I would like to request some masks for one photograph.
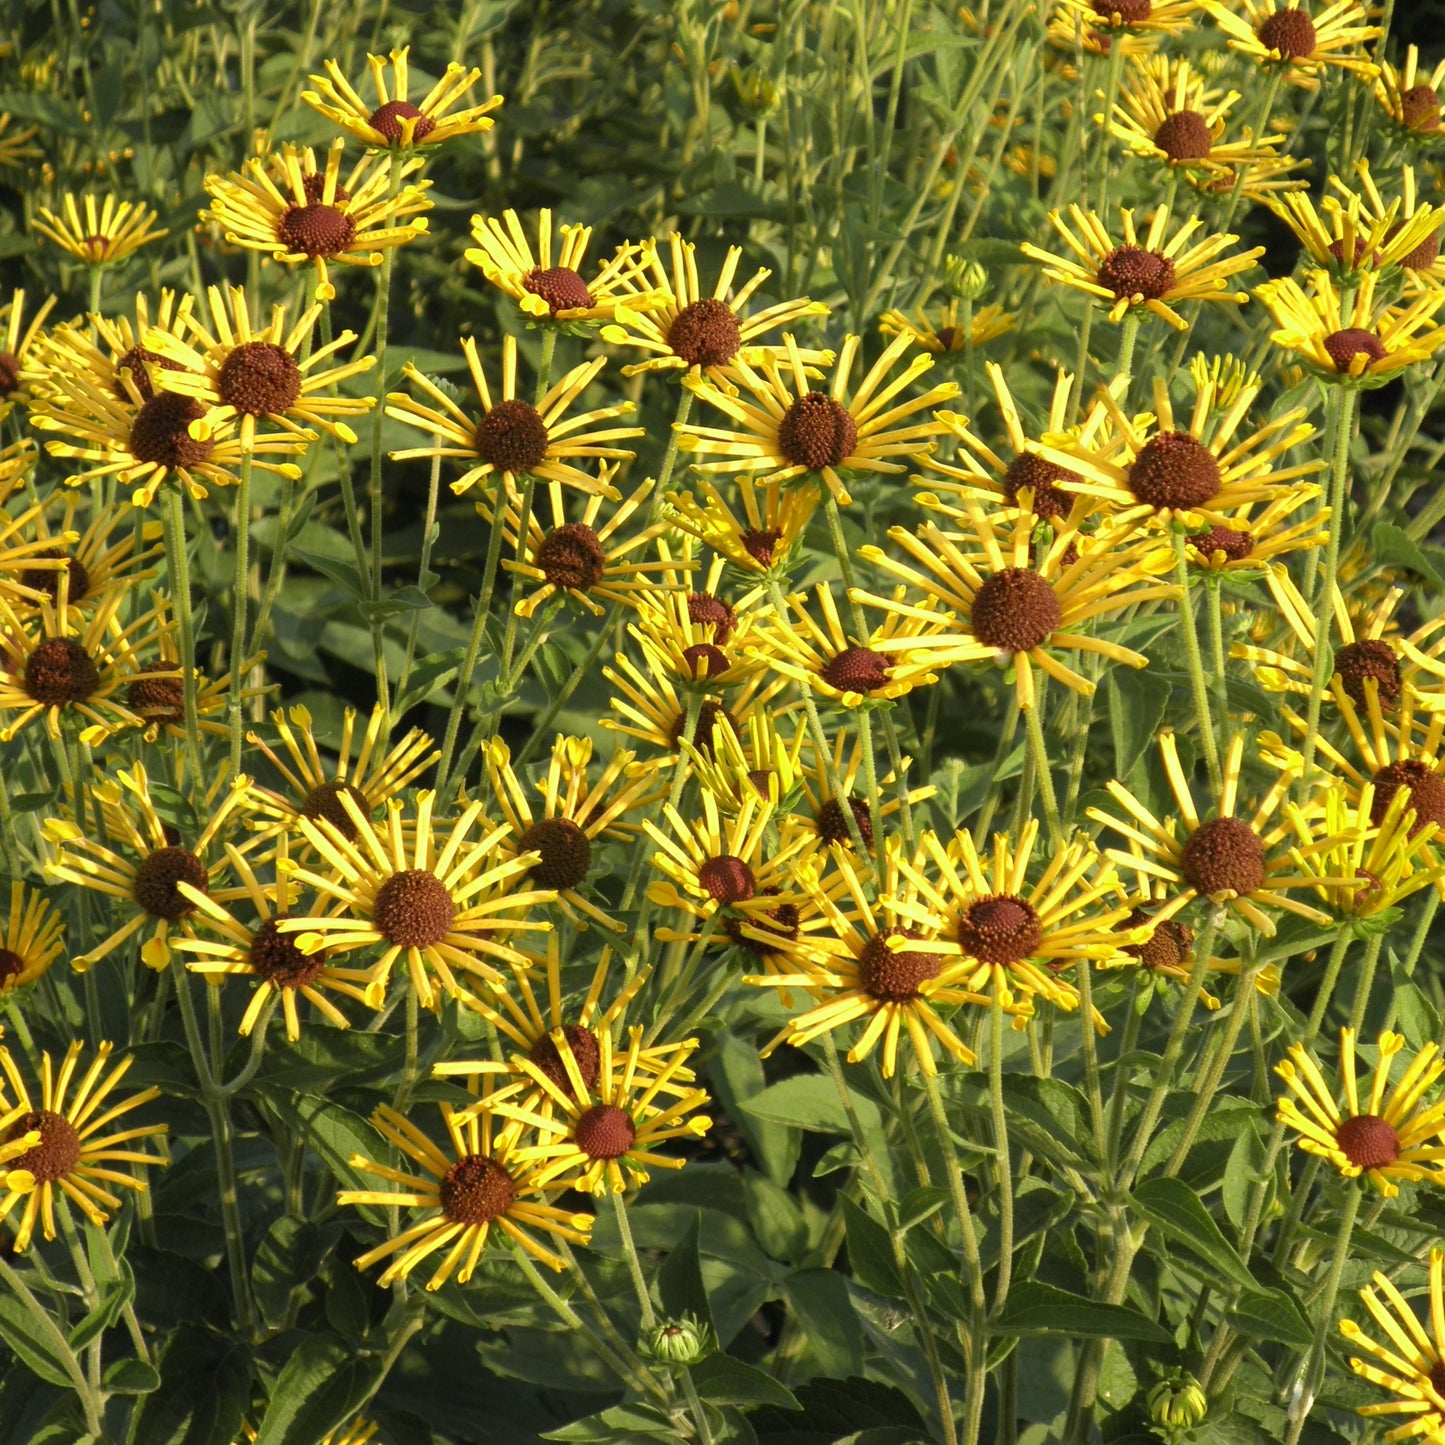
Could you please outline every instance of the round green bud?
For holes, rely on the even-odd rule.
[[[1188,1374],[1177,1372],[1158,1383],[1149,1393],[1147,1401],[1151,1418],[1156,1425],[1172,1429],[1189,1428],[1204,1421],[1208,1409],[1208,1401],[1198,1381]]]
[[[640,1345],[642,1354],[663,1363],[674,1365],[688,1365],[696,1363],[712,1352],[714,1345],[710,1329],[689,1313],[677,1318],[664,1319],[644,1335]]]

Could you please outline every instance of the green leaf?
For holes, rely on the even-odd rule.
[[[863,1331],[849,1294],[846,1280],[838,1271],[830,1269],[809,1269],[794,1272],[783,1282],[783,1291],[791,1314],[806,1335],[813,1358],[825,1374],[841,1377],[859,1373],[863,1367]]]
[[[1107,674],[1110,725],[1114,754],[1116,777],[1126,780],[1149,746],[1161,722],[1171,694],[1168,683],[1153,675],[1149,669],[1112,667]]]
[[[1313,1331],[1303,1311],[1293,1298],[1280,1289],[1247,1293],[1238,1299],[1228,1315],[1229,1324],[1243,1335],[1303,1348],[1309,1346],[1313,1339]]]
[[[796,1165],[801,1145],[801,1133],[798,1128],[755,1115],[748,1108],[749,1103],[766,1089],[765,1075],[756,1045],[725,1029],[714,1038],[708,1057],[709,1075],[722,1102],[743,1133],[752,1151],[774,1184],[787,1187]]]
[[[256,1253],[252,1268],[252,1286],[256,1302],[266,1323],[273,1328],[282,1328],[294,1290],[306,1291],[323,1261],[340,1237],[340,1225],[331,1225],[323,1229],[312,1222],[291,1216],[284,1216],[274,1222]]]
[[[797,1261],[808,1248],[808,1227],[799,1206],[790,1193],[762,1175],[750,1170],[743,1175],[748,1218],[757,1241],[771,1257],[790,1262]]]
[[[676,1440],[676,1428],[671,1419],[662,1412],[644,1404],[627,1404],[617,1406],[573,1422],[557,1430],[545,1433],[540,1438],[551,1441],[576,1442],[605,1442],[610,1445],[631,1445],[638,1441],[652,1441],[659,1437]]]
[[[849,1264],[852,1275],[860,1284],[876,1293],[893,1298],[903,1298],[904,1292],[888,1233],[884,1226],[873,1219],[845,1194],[840,1199],[845,1224]]]
[[[315,1445],[334,1429],[348,1421],[367,1396],[380,1371],[380,1361],[370,1357],[356,1357],[343,1341],[328,1335],[314,1335],[304,1339],[288,1360],[278,1379],[256,1437],[255,1445]]]
[[[365,1120],[336,1103],[308,1094],[299,1094],[287,1089],[269,1089],[259,1090],[269,1098],[279,1098],[281,1112],[302,1135],[336,1177],[349,1189],[369,1189],[375,1181],[350,1164],[351,1156],[357,1155],[374,1160],[386,1158],[388,1146],[374,1128]]]
[[[1379,523],[1372,530],[1375,560],[1383,564],[1392,564],[1405,567],[1418,574],[1438,588],[1445,587],[1445,579],[1411,536],[1401,528],[1388,523]]]
[[[1244,1290],[1257,1290],[1259,1286],[1193,1189],[1177,1178],[1157,1178],[1143,1181],[1133,1192],[1132,1201],[1137,1212],[1163,1235],[1187,1248]]]
[[[792,1076],[770,1086],[743,1104],[744,1111],[756,1117],[814,1132],[848,1134],[851,1124],[832,1078],[817,1073]],[[865,1131],[881,1128],[881,1115],[877,1105],[865,1096],[850,1090],[853,1106]]]
[[[1393,996],[1396,1005],[1399,1030],[1413,1049],[1419,1050],[1440,1036],[1441,1022],[1438,1013],[1420,988],[1412,982],[1402,980],[1394,983]]]
[[[363,601],[358,604],[358,610],[366,621],[382,621],[409,611],[422,611],[432,606],[431,599],[418,586],[413,585],[400,588],[375,601]]]
[[[123,1275],[102,1291],[102,1296],[96,1307],[80,1321],[70,1333],[68,1341],[72,1350],[77,1352],[118,1321],[125,1306],[133,1299],[135,1292],[135,1280],[121,1260]]]
[[[700,1397],[712,1403],[745,1406],[765,1405],[794,1410],[802,1408],[793,1393],[764,1371],[722,1353],[714,1353],[692,1367],[690,1372]]]
[[[426,657],[415,663],[396,702],[395,711],[398,716],[428,700],[455,677],[459,670],[466,651],[465,647],[458,647]]]
[[[1173,1336],[1162,1326],[1131,1309],[1090,1299],[1035,1281],[1027,1281],[1014,1286],[1002,1311],[991,1326],[991,1332],[997,1335],[1015,1337],[1061,1335],[1135,1340],[1159,1344],[1171,1344]]]
[[[656,1283],[665,1313],[674,1317],[690,1314],[716,1332],[716,1328],[701,1268],[699,1245],[702,1214],[694,1209],[691,1222],[685,1234],[672,1249],[658,1271]]]
[[[156,1367],[137,1359],[132,1358],[117,1361],[106,1369],[103,1376],[103,1384],[109,1392],[126,1395],[148,1395],[160,1387],[161,1377]]]
[[[50,1328],[36,1318],[20,1299],[7,1290],[0,1293],[0,1337],[29,1369],[47,1383],[72,1389],[80,1370],[74,1354],[55,1330],[52,1321]]]
[[[1195,1145],[1211,1142],[1235,1141],[1243,1130],[1257,1127],[1264,1113],[1258,1105],[1220,1097],[1199,1125],[1195,1138]],[[1181,1118],[1173,1121],[1156,1135],[1149,1145],[1140,1167],[1140,1174],[1146,1174],[1168,1161],[1183,1136],[1187,1120]]]

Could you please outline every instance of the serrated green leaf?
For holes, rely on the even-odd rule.
[[[1304,1348],[1312,1343],[1313,1331],[1302,1309],[1292,1298],[1281,1290],[1250,1292],[1241,1296],[1229,1312],[1228,1319],[1232,1327],[1246,1336]]]
[[[1187,1248],[1243,1290],[1258,1290],[1258,1285],[1193,1189],[1177,1178],[1156,1178],[1143,1181],[1133,1190],[1132,1201],[1135,1210],[1163,1235]]]
[[[73,1352],[56,1330],[52,1321],[47,1323],[37,1319],[20,1299],[7,1290],[0,1290],[0,1338],[29,1369],[46,1382],[69,1389],[80,1376],[79,1366]]]
[[[700,1396],[711,1403],[753,1406],[765,1405],[799,1411],[801,1406],[792,1392],[766,1372],[720,1352],[716,1352],[692,1367],[690,1373]]]
[[[1025,1281],[1013,1286],[1003,1309],[990,1326],[991,1334],[1022,1337],[1055,1335],[1135,1340],[1158,1344],[1172,1343],[1172,1334],[1156,1322],[1129,1308],[1097,1301],[1036,1281]]]
[[[894,1298],[903,1298],[904,1292],[887,1229],[844,1194],[840,1200],[845,1225],[850,1272],[858,1282],[875,1293]]]

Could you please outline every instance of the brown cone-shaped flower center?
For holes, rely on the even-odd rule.
[[[768,769],[754,769],[748,771],[747,777],[761,798],[767,798],[771,795],[770,781],[775,775],[773,771]]]
[[[969,956],[989,964],[1009,964],[1028,959],[1040,945],[1043,935],[1042,923],[1036,911],[1028,902],[1014,895],[996,895],[977,900],[966,909],[958,924],[958,942]]]
[[[313,173],[303,176],[303,192],[308,202],[314,205],[323,202],[325,193],[325,174]],[[335,205],[343,205],[350,200],[350,192],[337,181],[333,191],[333,201]]]
[[[815,821],[819,835],[828,843],[837,843],[847,847],[852,847],[852,837],[842,805],[837,798],[829,798],[818,811]],[[848,800],[848,806],[856,823],[859,835],[865,846],[871,848],[874,836],[870,811],[866,800],[850,796]]]
[[[688,620],[695,625],[709,625],[714,627],[714,641],[720,646],[725,645],[736,627],[736,614],[727,602],[710,593],[689,594],[687,602]]]
[[[1140,451],[1129,469],[1128,488],[1138,500],[1153,507],[1186,509],[1203,505],[1219,494],[1222,482],[1218,461],[1212,452],[1190,433],[1184,431],[1163,432],[1150,439]]]
[[[276,988],[300,989],[312,985],[325,969],[325,952],[309,955],[301,952],[294,935],[284,934],[279,930],[280,922],[295,915],[279,913],[261,924],[252,937],[249,952],[250,965],[255,974]]]
[[[1035,570],[1009,567],[997,572],[985,580],[974,599],[971,618],[974,635],[987,646],[1010,652],[1027,651],[1042,644],[1061,624],[1062,615],[1060,603],[1050,583]]]
[[[864,647],[851,647],[838,654],[827,663],[820,674],[823,680],[838,691],[866,694],[879,690],[887,685],[890,663],[885,655]]]
[[[725,672],[730,665],[727,655],[719,648],[711,644],[692,644],[682,651],[681,657],[689,676],[696,681],[700,681],[717,676]]]
[[[221,400],[241,413],[254,416],[283,413],[295,403],[301,393],[302,376],[295,358],[283,348],[270,342],[252,341],[235,347],[222,364],[218,379],[218,390]]]
[[[1380,824],[1396,792],[1403,787],[1409,790],[1408,806],[1416,812],[1416,821],[1411,830],[1412,837],[1428,824],[1433,823],[1445,830],[1445,780],[1420,759],[1391,763],[1374,774],[1375,789],[1371,809],[1371,823],[1376,826]]]
[[[1098,276],[1100,284],[1110,289],[1117,299],[1123,300],[1138,296],[1148,299],[1159,299],[1173,287],[1175,280],[1175,266],[1171,259],[1159,253],[1134,246],[1125,245],[1114,249],[1100,265]]]
[[[947,325],[938,328],[935,334],[941,347],[945,350],[952,351],[959,349],[963,343],[966,334],[963,328]]]
[[[40,1183],[53,1183],[70,1174],[81,1161],[81,1142],[75,1126],[63,1116],[50,1110],[37,1110],[25,1114],[7,1129],[4,1139],[8,1143],[36,1130],[40,1135],[40,1143],[6,1164],[6,1170],[26,1170]]]
[[[1148,20],[1152,13],[1151,0],[1092,0],[1092,7],[1095,13],[1105,19],[1112,19],[1124,24],[1137,24]]]
[[[44,639],[27,656],[24,672],[24,689],[33,700],[45,706],[61,706],[86,700],[96,691],[100,683],[98,670],[91,656],[78,641],[69,636]]]
[[[1411,251],[1401,258],[1399,264],[1404,268],[1416,271],[1427,270],[1439,260],[1440,244],[1438,232],[1433,232],[1428,235]],[[1387,243],[1395,238],[1405,224],[1401,222],[1391,227],[1386,233],[1385,239]]]
[[[14,354],[8,351],[0,350],[0,397],[8,397],[17,391],[19,386],[19,377],[22,366],[20,359]]]
[[[1440,129],[1440,104],[1437,92],[1429,85],[1421,84],[1400,93],[1400,110],[1402,124],[1409,130],[1419,132],[1432,132]]]
[[[1258,28],[1258,37],[1264,47],[1278,52],[1283,60],[1302,60],[1313,56],[1317,43],[1316,30],[1310,17],[1302,8],[1282,9],[1269,16]]]
[[[813,470],[839,466],[854,451],[858,436],[857,425],[848,410],[826,393],[809,391],[791,403],[778,426],[778,448],[783,457],[791,464]]]
[[[357,826],[341,801],[342,795],[350,795],[364,816],[369,816],[373,809],[361,790],[347,782],[328,782],[316,786],[309,792],[300,809],[301,816],[314,820],[323,819],[333,825],[345,840],[354,841],[358,834]]]
[[[450,932],[455,919],[456,906],[444,883],[428,870],[411,869],[392,874],[377,892],[373,907],[373,923],[386,942],[403,947],[427,948],[438,943]]]
[[[515,1185],[509,1172],[493,1159],[483,1155],[467,1155],[451,1166],[440,1183],[439,1200],[443,1214],[452,1222],[470,1226],[489,1224],[505,1214],[515,1199]]]
[[[278,224],[278,239],[288,252],[314,258],[335,256],[348,250],[356,238],[356,225],[349,215],[335,206],[317,202],[303,206],[291,206]]]
[[[715,298],[706,298],[690,304],[680,311],[669,329],[668,344],[673,352],[690,366],[711,367],[721,365],[733,359],[742,344],[738,318],[725,303]]]
[[[548,430],[539,413],[525,400],[501,401],[484,415],[476,430],[474,441],[477,454],[483,461],[506,472],[521,474],[533,471],[544,459],[549,442]]]
[[[1370,1114],[1361,1114],[1343,1120],[1336,1131],[1336,1142],[1350,1163],[1361,1169],[1375,1169],[1387,1166],[1395,1162],[1400,1152],[1400,1141],[1396,1130],[1383,1118]]]
[[[1321,344],[1338,372],[1349,373],[1354,356],[1362,354],[1367,358],[1365,370],[1386,356],[1386,349],[1380,338],[1372,332],[1361,328],[1346,328],[1326,335]]]
[[[1155,925],[1153,933],[1144,943],[1124,946],[1122,952],[1139,960],[1141,966],[1156,970],[1176,969],[1188,962],[1194,937],[1193,930],[1173,919],[1167,919]],[[1131,930],[1149,921],[1149,915],[1142,910],[1134,909],[1121,927]]]
[[[161,662],[142,666],[127,686],[126,699],[128,708],[147,722],[169,724],[179,723],[184,718],[184,687],[177,668],[170,663]]]
[[[199,440],[191,436],[188,429],[191,423],[205,416],[205,408],[195,399],[175,393],[159,392],[143,405],[133,421],[128,442],[129,450],[136,460],[168,468],[193,468],[203,463],[214,449],[211,440]]]
[[[714,753],[714,729],[718,726],[726,726],[736,737],[738,732],[735,719],[720,702],[708,699],[703,701],[699,709],[696,725],[689,740],[698,751],[711,758]],[[669,728],[669,738],[675,748],[679,742],[685,730],[687,719],[686,713],[678,713]]]
[[[594,297],[580,275],[571,268],[557,267],[547,269],[535,268],[526,274],[522,282],[524,290],[539,297],[548,305],[550,313],[554,317],[564,310],[587,309],[594,307]]]
[[[175,921],[192,913],[197,906],[178,890],[177,884],[184,882],[203,894],[209,894],[207,869],[195,853],[178,846],[169,845],[151,853],[138,865],[132,885],[132,895],[135,902],[150,916]]]
[[[857,959],[859,984],[866,993],[879,1001],[902,1003],[918,997],[920,983],[939,977],[943,956],[929,952],[908,950],[893,951],[889,946],[890,940],[914,935],[905,932],[873,935]]]
[[[1191,540],[1196,549],[1206,558],[1211,558],[1215,552],[1222,552],[1229,561],[1241,561],[1251,555],[1253,548],[1253,540],[1249,533],[1235,530],[1220,526],[1216,526],[1203,533],[1193,536]]]
[[[1074,481],[1079,479],[1077,474],[1029,452],[1019,452],[1010,464],[1003,480],[1003,490],[1010,505],[1019,505],[1019,492],[1025,488],[1031,489],[1033,496],[1032,510],[1034,515],[1048,519],[1065,517],[1070,509],[1072,498],[1053,484],[1061,480]]]
[[[609,1160],[621,1157],[632,1147],[636,1137],[636,1131],[633,1121],[625,1111],[613,1105],[600,1104],[587,1109],[576,1122],[575,1139],[579,1148],[591,1159]]]
[[[412,133],[412,143],[421,143],[435,128],[435,122],[414,105],[408,102],[397,100],[385,103],[375,110],[368,119],[368,124],[383,136],[390,145],[400,145],[404,139],[403,120],[416,120]]]
[[[770,568],[773,564],[777,545],[782,538],[782,530],[774,529],[761,530],[749,529],[740,534],[740,542],[746,552],[764,568]]]
[[[565,524],[548,533],[536,550],[534,562],[549,583],[558,588],[587,591],[600,581],[604,573],[606,562],[605,552],[597,533],[588,525],[578,522]]]
[[[1402,677],[1399,662],[1389,644],[1379,639],[1367,639],[1343,645],[1335,654],[1334,665],[1346,693],[1357,706],[1367,707],[1366,680],[1372,678],[1376,680],[1379,703],[1383,709],[1393,708],[1399,701],[1402,690]]]
[[[19,579],[22,586],[41,593],[53,600],[58,599],[62,569],[30,567],[22,571]],[[73,605],[83,600],[90,589],[90,578],[87,570],[77,557],[69,557],[65,570],[69,578],[67,591],[69,603]],[[33,554],[35,559],[59,559],[68,556],[63,548],[54,547]]]
[[[743,860],[734,855],[725,854],[706,859],[698,869],[698,885],[716,902],[727,905],[749,900],[755,896],[756,881],[751,869]]]
[[[113,389],[117,398],[128,403],[130,396],[119,373],[128,371],[142,402],[147,402],[154,397],[155,391],[147,369],[148,365],[171,371],[181,371],[182,366],[140,345],[135,345],[122,354],[115,365],[117,374]]]
[[[531,867],[529,877],[541,887],[558,891],[578,887],[587,876],[591,862],[591,844],[587,835],[577,823],[568,818],[550,818],[534,823],[522,833],[517,846],[521,852],[538,851],[541,855],[540,861]]]
[[[562,1031],[570,1049],[583,1085],[589,1091],[595,1087],[600,1076],[600,1048],[596,1037],[589,1028],[577,1025],[563,1026]],[[530,1060],[547,1079],[565,1092],[573,1093],[573,1087],[565,1066],[560,1050],[549,1034],[543,1034],[534,1043],[529,1053]]]
[[[0,987],[9,979],[17,977],[25,969],[25,960],[22,955],[6,948],[0,947]]]
[[[1211,153],[1212,141],[1209,125],[1199,112],[1186,109],[1170,114],[1155,132],[1154,143],[1174,163],[1184,163],[1206,160]]]
[[[1264,846],[1252,828],[1243,820],[1226,817],[1202,822],[1191,834],[1183,846],[1180,867],[1183,879],[1201,894],[1210,897],[1227,892],[1242,896],[1251,894],[1262,886],[1267,877]]]
[[[784,941],[795,940],[799,935],[800,915],[795,905],[784,903],[760,916],[750,915],[745,921],[736,916],[724,917],[723,928],[732,944],[745,948],[759,958],[765,958],[775,950],[763,939],[751,936],[743,931],[745,926]],[[775,895],[780,891],[773,886],[762,890],[762,896]]]

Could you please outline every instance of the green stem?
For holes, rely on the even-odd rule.
[[[1034,763],[1036,779],[1040,790],[1051,843],[1057,848],[1063,845],[1063,832],[1042,723],[1043,696],[1041,691],[1034,707],[1025,710],[1025,717],[1029,744]]]
[[[103,1438],[103,1428],[100,1416],[100,1404],[65,1337],[52,1318],[21,1279],[0,1256],[0,1275],[32,1318],[39,1333],[44,1336],[52,1354],[61,1364],[82,1406],[88,1431],[98,1439]]]
[[[641,1325],[644,1330],[650,1330],[655,1326],[656,1317],[642,1269],[622,1194],[613,1191],[612,1202],[619,1233],[641,1313]]]
[[[1210,625],[1214,702],[1219,728],[1219,747],[1226,756],[1231,739],[1230,730],[1231,715],[1228,700],[1227,656],[1224,643],[1221,590],[1222,574],[1210,570],[1205,577],[1205,589]]]
[[[203,789],[205,776],[203,770],[197,707],[196,645],[182,499],[179,482],[164,485],[163,531],[172,591],[172,601],[178,621],[180,661],[183,678],[184,716],[187,748],[194,788]]]
[[[1003,1009],[999,981],[996,977],[990,1004],[990,1046],[989,1069],[990,1092],[995,1148],[994,1175],[999,1201],[999,1259],[993,1308],[996,1314],[1003,1308],[1011,1281],[1014,1223],[1013,1193],[1007,1115],[1002,1089]],[[1092,1031],[1092,1020],[1086,1016],[1083,1024],[1087,1033]],[[1088,968],[1086,959],[1081,966]]]
[[[1180,590],[1179,606],[1181,626],[1198,730],[1213,793],[1216,798],[1222,793],[1223,780],[1216,740],[1216,732],[1211,716],[1195,617],[1191,573],[1188,565],[1184,532],[1176,529],[1173,535],[1175,554],[1175,578]]]
[[[690,1371],[686,1366],[682,1366],[678,1372],[688,1404],[690,1413],[693,1417],[702,1445],[714,1445],[714,1440],[706,1413],[706,1409],[698,1393]]]
[[[242,695],[249,593],[249,548],[253,454],[248,447],[243,453],[236,502],[232,543],[235,552],[233,592],[233,618],[228,705],[228,720],[230,772],[232,776],[240,772],[242,743]]]
[[[1332,945],[1318,993],[1311,1010],[1301,1042],[1307,1049],[1318,1033],[1335,988],[1352,935],[1349,929],[1342,927],[1338,932]]]
[[[1370,1000],[1370,995],[1384,939],[1384,932],[1379,932],[1369,939],[1357,982],[1349,1026],[1353,1033],[1358,1038]]]

